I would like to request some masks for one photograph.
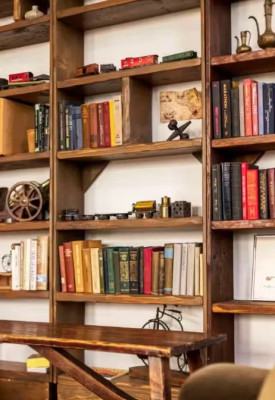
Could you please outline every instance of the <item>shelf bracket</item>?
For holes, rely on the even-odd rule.
[[[199,152],[192,153],[193,156],[201,163],[202,163],[202,152],[201,151]]]
[[[232,161],[239,162],[246,162],[250,164],[254,164],[266,153],[263,151],[259,151],[257,152],[253,152],[244,154],[240,154],[232,159]]]
[[[86,192],[94,181],[96,180],[107,166],[110,163],[107,161],[101,161],[99,162],[85,165],[82,170],[82,184],[83,192]]]

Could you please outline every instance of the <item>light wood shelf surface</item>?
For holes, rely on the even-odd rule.
[[[275,134],[267,134],[269,135],[257,136],[243,137],[239,137],[224,139],[216,139],[212,141],[212,148],[216,149],[220,149],[225,151],[236,152],[242,152],[244,153],[248,151],[269,151],[275,149]]]
[[[49,228],[49,221],[32,221],[28,222],[22,222],[4,223],[0,223],[0,233],[3,232],[9,232],[30,231],[35,231],[48,230]]]
[[[49,291],[24,291],[0,290],[0,299],[49,299]]]
[[[227,301],[213,304],[213,313],[238,314],[244,314],[265,315],[275,315],[275,302],[253,301],[245,301],[247,300],[241,301],[234,300],[232,301]]]
[[[44,167],[49,166],[50,160],[50,151],[34,153],[25,153],[17,154],[9,156],[0,156],[0,171],[13,170],[20,169],[33,168]]]
[[[213,221],[212,224],[212,229],[215,230],[226,230],[233,231],[238,230],[269,229],[275,229],[275,219],[270,219],[272,220],[251,220],[229,221]]]
[[[0,91],[0,98],[5,98],[24,102],[25,103],[31,104],[47,102],[49,101],[49,95],[50,83],[45,83],[43,84],[35,85],[23,87],[12,88]]]

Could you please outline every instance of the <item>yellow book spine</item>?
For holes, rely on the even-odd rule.
[[[84,292],[84,282],[83,267],[82,254],[83,246],[83,242],[81,241],[73,241],[72,244],[73,255],[74,269],[75,278],[76,292]]]
[[[110,116],[110,120],[111,138],[111,147],[117,146],[116,145],[116,141],[115,124],[114,107],[114,101],[110,101],[109,104]]]

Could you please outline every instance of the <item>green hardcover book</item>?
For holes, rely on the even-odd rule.
[[[130,275],[130,293],[133,294],[138,294],[139,292],[139,253],[138,248],[131,248],[129,252]]]
[[[100,293],[103,294],[105,293],[104,277],[104,273],[103,256],[103,250],[101,249],[99,249],[99,264],[100,282]]]
[[[120,284],[121,294],[130,294],[130,290],[129,271],[129,248],[120,248],[119,250],[120,264]]]
[[[108,279],[107,277],[108,283],[108,293],[113,294],[115,294],[115,277],[114,266],[113,253],[114,249],[112,248],[108,248],[107,251],[107,265]]]
[[[121,293],[120,284],[120,258],[119,251],[120,250],[116,249],[114,250],[113,251],[113,263],[114,267],[115,285],[115,292],[116,294],[120,294]]]

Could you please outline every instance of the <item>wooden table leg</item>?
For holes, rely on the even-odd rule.
[[[149,357],[149,373],[150,395],[150,400],[171,400],[170,372],[169,358]]]
[[[193,351],[188,351],[187,354],[188,365],[189,367],[190,373],[192,373],[199,369],[203,367],[204,363],[203,363],[200,350],[191,350]]]

